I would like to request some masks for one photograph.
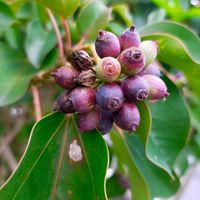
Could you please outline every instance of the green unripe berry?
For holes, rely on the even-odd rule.
[[[121,67],[119,61],[112,57],[106,57],[102,59],[101,59],[96,68],[96,73],[98,78],[103,81],[106,82],[112,82],[116,80],[119,76],[121,72]]]
[[[156,42],[154,41],[146,40],[148,41],[145,41],[141,42],[140,47],[143,52],[144,52],[146,60],[145,61],[145,66],[146,66],[153,62],[155,59],[158,53],[158,46]]]

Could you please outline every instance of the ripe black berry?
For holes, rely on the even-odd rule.
[[[135,131],[139,125],[140,121],[140,115],[138,109],[135,104],[128,102],[124,102],[121,108],[117,111],[113,113],[114,121],[119,127],[126,130],[130,132]]]
[[[122,81],[121,86],[122,90],[124,94],[124,95],[128,101],[132,101],[136,100],[141,101],[147,99],[147,98],[149,94],[150,87],[148,83],[143,77],[137,75],[135,76],[131,76]]]
[[[121,107],[124,100],[124,96],[121,87],[116,83],[106,83],[108,84],[104,84],[99,87],[96,94],[96,101],[97,103],[102,109],[107,110],[112,112],[117,110]]]
[[[89,87],[81,87],[81,86],[72,90],[69,96],[70,99],[73,105],[75,110],[78,112],[82,113],[87,112],[92,109],[95,103],[95,90]]]

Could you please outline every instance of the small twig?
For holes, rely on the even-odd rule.
[[[17,123],[13,129],[3,138],[1,138],[0,147],[0,156],[3,152],[5,148],[6,150],[6,148],[13,140],[17,135],[18,134],[20,129],[24,122],[24,119],[23,118],[19,120],[18,119]]]
[[[16,159],[13,154],[10,148],[8,147],[10,146],[6,146],[4,150],[3,155],[4,158],[7,162],[9,166],[11,171],[14,171],[17,165],[17,163]]]
[[[36,121],[40,120],[42,116],[41,111],[41,107],[39,93],[38,88],[36,86],[32,86],[31,89],[32,90],[33,102],[35,111],[35,115]]]
[[[66,46],[65,47],[66,49],[70,49],[71,47],[71,37],[69,27],[67,22],[65,18],[63,17],[61,17],[61,20],[65,31],[66,39]]]
[[[84,34],[80,40],[73,48],[73,50],[80,50],[87,39],[88,38],[88,34]]]
[[[59,55],[60,59],[64,59],[64,52],[63,48],[62,37],[59,30],[57,23],[54,16],[53,15],[50,9],[46,8],[46,11],[50,19],[53,26],[54,30],[55,31],[58,43]]]

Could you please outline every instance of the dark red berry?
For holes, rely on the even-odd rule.
[[[54,102],[54,106],[53,110],[55,111],[67,113],[71,113],[75,112],[75,110],[71,101],[69,97],[69,93],[66,91],[65,91],[61,93],[56,100],[55,104]]]
[[[70,92],[70,96],[69,97],[73,105],[75,110],[80,113],[88,112],[88,111],[92,109],[95,103],[95,90],[89,87],[82,87],[81,86],[74,89]]]
[[[120,54],[121,48],[120,43],[117,37],[117,36],[110,32],[101,30],[102,31],[99,31],[95,44],[95,48],[97,53],[100,58],[108,57],[112,57],[116,58]]]
[[[82,70],[87,70],[91,68],[92,66],[92,61],[90,57],[86,51],[82,50],[78,51],[76,51],[72,52],[72,61],[74,65],[78,68]]]
[[[118,84],[114,83],[106,83],[108,84],[104,84],[99,87],[96,94],[96,101],[97,103],[102,109],[110,111],[115,111],[119,109],[122,105],[124,100],[124,96],[121,88]]]
[[[96,69],[97,77],[101,80],[107,82],[112,82],[116,80],[119,76],[121,72],[121,67],[119,61],[112,57],[104,57],[106,58],[101,59],[97,66],[96,65]]]
[[[95,74],[92,70],[88,70],[86,71],[82,71],[79,75],[76,80],[77,84],[80,85],[92,87],[95,86],[95,82],[96,78]]]
[[[141,72],[140,71],[138,75],[142,76],[145,75],[153,75],[159,77],[161,76],[161,73],[159,69],[159,65],[155,62],[152,63],[148,65],[147,64],[147,68],[146,66]]]
[[[121,86],[123,92],[125,97],[128,101],[132,101],[137,100],[141,101],[147,99],[147,98],[149,94],[150,87],[148,83],[143,77],[137,75],[135,76],[131,76],[122,81]]]
[[[98,125],[98,129],[103,135],[108,133],[111,129],[113,124],[113,120],[112,113],[108,111],[102,110],[102,114],[101,119]]]
[[[130,132],[135,131],[139,125],[140,121],[140,114],[138,110],[138,109],[135,104],[128,102],[124,102],[121,108],[117,111],[113,113],[114,121],[119,127],[126,130]]]
[[[72,89],[76,86],[76,82],[75,80],[78,76],[81,73],[75,69],[71,67],[66,66],[62,66],[64,67],[61,67],[57,69],[53,72],[51,74],[54,78],[56,83],[61,87],[65,89]]]
[[[131,47],[123,51],[120,55],[118,59],[120,63],[122,68],[122,72],[129,75],[137,74],[138,73],[144,68],[145,64],[145,58],[144,54],[140,49],[135,47]]]
[[[120,35],[119,40],[121,45],[121,49],[124,50],[131,47],[139,47],[141,39],[140,38],[139,33],[135,30],[135,26],[132,26],[128,29],[127,29]]]
[[[90,131],[96,128],[97,128],[98,125],[101,118],[101,112],[100,108],[99,108],[95,106],[93,109],[88,112],[84,113],[78,113],[78,122],[77,120],[78,127],[80,131],[81,132],[85,132]]]
[[[163,80],[156,76],[152,75],[144,75],[143,78],[148,82],[150,86],[150,90],[148,99],[151,100],[155,100],[164,98],[170,95],[169,94],[167,91],[167,88]]]

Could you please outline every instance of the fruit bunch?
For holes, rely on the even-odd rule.
[[[56,83],[63,88],[66,89],[57,99],[54,106],[54,110],[66,113],[78,112],[77,123],[81,132],[90,131],[97,128],[102,134],[108,133],[114,122],[117,126],[130,132],[135,131],[139,125],[140,121],[140,113],[135,103],[138,103],[145,100],[156,100],[164,98],[168,96],[167,87],[160,77],[160,71],[155,60],[158,52],[157,42],[153,41],[141,41],[140,37],[134,26],[132,26],[126,30],[118,37],[113,33],[103,30],[99,31],[95,44],[96,52],[100,58],[98,62],[94,67],[91,59],[87,52],[83,50],[77,51],[73,51],[71,57],[72,66],[63,66],[52,73]]]

